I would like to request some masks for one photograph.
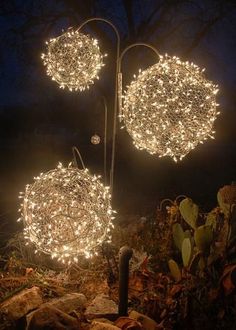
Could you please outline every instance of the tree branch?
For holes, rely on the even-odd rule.
[[[204,37],[206,36],[209,31],[223,16],[222,14],[216,17],[208,22],[196,35],[189,47],[184,51],[183,56],[185,57],[189,55],[199,44]]]

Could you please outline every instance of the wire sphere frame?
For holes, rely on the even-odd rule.
[[[99,79],[98,73],[104,65],[103,60],[106,55],[102,55],[97,40],[76,30],[70,28],[61,35],[46,42],[47,48],[47,53],[41,55],[43,62],[47,69],[47,74],[55,81],[59,84],[60,88],[63,88],[67,87],[70,91],[76,90],[84,91],[85,89],[89,89],[90,85],[94,84],[95,79]]]
[[[120,116],[130,136],[132,137],[134,145],[139,149],[144,149],[151,154],[158,154],[159,157],[168,156],[172,157],[175,161],[180,160],[199,144],[209,137],[213,138],[213,124],[218,114],[217,110],[216,95],[218,91],[218,87],[206,79],[203,75],[203,71],[197,65],[187,62],[181,62],[178,57],[171,57],[166,55],[161,57],[158,63],[142,71],[140,70],[139,74],[129,85],[123,97],[123,105],[122,112]]]
[[[110,231],[113,226],[112,221],[116,212],[112,210],[110,202],[111,196],[109,191],[109,187],[105,187],[101,182],[99,176],[91,175],[87,169],[79,169],[74,167],[70,164],[67,168],[62,166],[60,162],[57,168],[45,173],[41,173],[35,180],[33,184],[26,186],[25,194],[21,194],[23,201],[21,209],[21,218],[24,224],[24,237],[28,242],[32,242],[35,246],[37,251],[43,252],[63,263],[77,262],[80,256],[90,257],[97,253],[97,249],[106,239],[110,241]]]

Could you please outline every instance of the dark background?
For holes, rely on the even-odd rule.
[[[176,55],[183,59],[187,59],[206,69],[206,77],[219,85],[220,91],[218,99],[221,114],[215,122],[216,139],[199,146],[180,162],[176,164],[170,158],[163,159],[135,149],[130,138],[125,130],[117,129],[117,147],[114,186],[114,206],[120,214],[136,214],[143,215],[153,212],[162,198],[174,198],[181,193],[190,196],[204,209],[208,209],[216,205],[216,193],[220,187],[236,179],[235,125],[236,121],[235,103],[236,69],[235,59],[236,49],[236,1],[204,0],[183,1],[119,0],[80,0],[9,0],[1,0],[0,5],[0,151],[0,217],[2,233],[11,233],[18,228],[15,223],[19,206],[18,192],[23,191],[26,184],[32,182],[33,176],[56,167],[59,160],[65,165],[72,159],[71,148],[74,144],[80,149],[86,166],[94,173],[103,173],[103,145],[94,146],[90,142],[90,138],[95,132],[103,137],[103,109],[100,97],[105,96],[108,104],[109,118],[108,155],[110,160],[112,116],[113,109],[116,38],[111,28],[103,23],[90,23],[83,31],[98,38],[102,53],[107,53],[106,64],[100,74],[100,80],[85,93],[63,91],[47,76],[40,57],[45,48],[45,41],[51,37],[60,35],[62,30],[71,26],[76,27],[86,19],[95,16],[109,19],[119,30],[121,38],[121,49],[134,42],[146,42],[152,44],[163,54]],[[156,58],[148,49],[137,48],[127,53],[122,66],[125,84],[130,82],[134,73],[139,69],[155,63]]]

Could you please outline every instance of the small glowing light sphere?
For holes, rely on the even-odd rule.
[[[96,134],[94,134],[91,138],[91,143],[95,145],[96,145],[100,143],[100,136],[99,136]]]
[[[103,56],[100,51],[97,40],[90,37],[79,32],[70,29],[60,36],[52,39],[48,42],[46,42],[47,46],[47,54],[42,54],[43,63],[47,68],[47,74],[60,85],[60,89],[67,87],[70,91],[74,90],[78,90],[82,91],[89,87],[92,83],[93,85],[95,79],[99,79],[98,74],[102,66],[104,66],[103,61]]]
[[[217,109],[216,95],[218,91],[218,86],[205,79],[203,72],[199,67],[192,63],[180,61],[178,57],[170,57],[167,55],[160,57],[160,61],[156,64],[143,71],[134,79],[128,87],[124,97],[123,108],[120,116],[123,121],[126,128],[133,140],[134,145],[139,149],[145,149],[151,154],[158,154],[159,157],[168,156],[172,157],[175,161],[180,160],[199,144],[209,137],[213,138],[213,124],[218,114]]]
[[[81,170],[70,165],[66,168],[59,164],[57,168],[46,173],[42,173],[36,178],[34,183],[26,186],[25,193],[22,193],[23,202],[21,206],[21,218],[24,224],[24,235],[26,239],[34,244],[37,250],[51,255],[52,258],[56,258],[63,263],[77,262],[80,256],[90,257],[96,253],[96,249],[104,240],[109,239],[109,233],[112,226],[112,222],[115,211],[112,210],[110,203],[111,196],[109,192],[109,187],[105,187],[101,182],[98,176],[91,175],[87,169]]]

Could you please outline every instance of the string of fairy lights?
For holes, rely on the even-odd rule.
[[[218,115],[216,97],[218,86],[207,80],[203,72],[197,65],[187,62],[182,62],[178,57],[160,56],[158,63],[140,72],[129,85],[123,96],[122,85],[122,73],[117,70],[118,75],[117,80],[118,86],[117,95],[120,112],[119,116],[131,138],[136,148],[145,150],[151,154],[156,154],[160,157],[168,156],[176,161],[180,160],[199,144],[214,135],[213,124]],[[27,185],[25,191],[20,196],[23,200],[20,210],[24,226],[24,235],[27,241],[33,243],[37,250],[49,254],[54,258],[63,263],[77,262],[80,256],[84,256],[88,258],[96,253],[97,249],[109,236],[115,211],[111,208],[111,196],[108,188],[102,184],[99,176],[91,175],[87,169],[79,169],[72,166],[64,167],[60,163],[57,168],[46,173],[41,173],[32,184]],[[42,55],[43,63],[46,67],[47,74],[63,88],[67,88],[71,91],[83,91],[91,86],[99,76],[99,72],[104,65],[103,60],[106,55],[102,55],[97,40],[81,33],[77,30],[69,29],[60,36],[49,40],[46,53]],[[94,135],[91,139],[92,144],[99,144],[100,136]],[[119,58],[116,60],[118,69]]]
[[[209,137],[213,138],[214,133],[213,124],[218,114],[217,108],[216,95],[218,91],[218,86],[205,79],[203,72],[197,65],[187,62],[181,62],[178,57],[171,57],[167,55],[161,56],[158,63],[139,73],[128,87],[123,99],[123,105],[122,112],[120,116],[123,121],[126,128],[133,140],[134,145],[139,149],[144,149],[151,154],[158,154],[159,157],[168,156],[172,157],[175,161],[180,160],[199,144]]]
[[[20,197],[24,199],[21,205],[21,219],[24,224],[24,236],[27,241],[34,243],[36,250],[49,254],[54,258],[63,263],[69,264],[72,262],[77,262],[79,256],[84,256],[88,258],[95,254],[98,248],[104,240],[110,241],[110,237],[109,233],[111,229],[115,211],[111,208],[109,187],[105,187],[102,183],[99,176],[91,175],[87,169],[79,169],[72,166],[64,167],[59,163],[58,167],[46,173],[41,173],[32,184],[26,186],[25,192],[21,193]]]

